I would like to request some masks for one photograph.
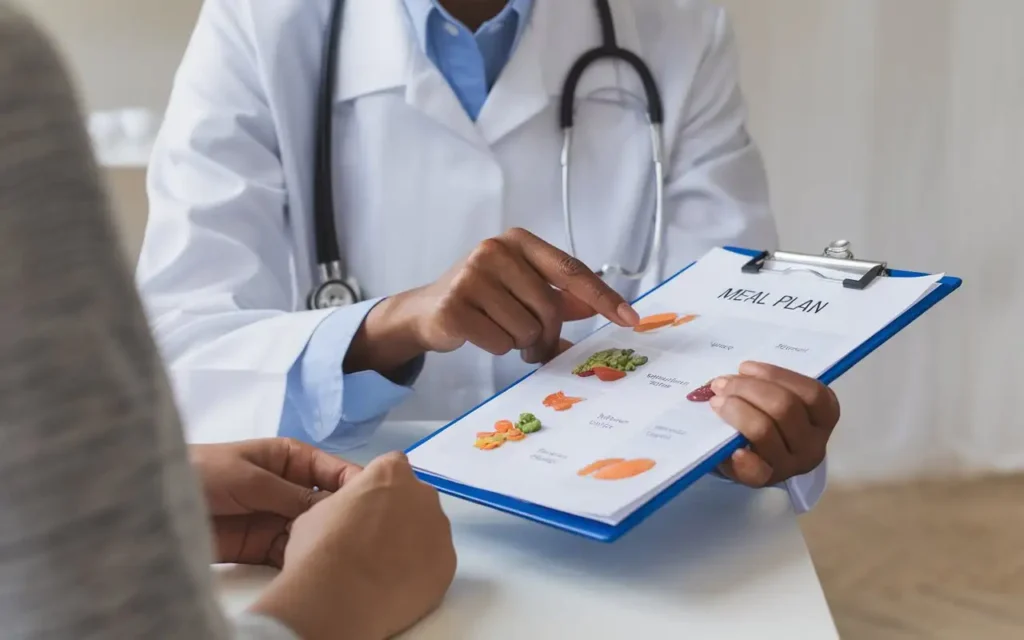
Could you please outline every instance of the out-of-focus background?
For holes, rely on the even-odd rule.
[[[1013,0],[724,0],[737,30],[752,128],[767,161],[784,249],[818,252],[830,239],[849,238],[858,256],[922,270],[946,270],[966,280],[955,297],[837,383],[845,414],[830,451],[832,486],[823,503],[802,524],[843,638],[1024,638],[1024,478],[1024,423],[1017,408],[1024,397],[1024,255],[1015,233],[1024,231],[1024,42],[1024,2]],[[139,107],[159,115],[202,0],[20,0],[56,38],[75,73],[95,131],[107,136],[105,111]],[[110,135],[107,170],[126,253],[134,261],[145,222],[144,145]],[[136,129],[145,130],[145,113],[135,115]]]

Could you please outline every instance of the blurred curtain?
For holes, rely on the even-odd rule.
[[[947,272],[964,278],[964,288],[837,383],[845,414],[830,451],[835,480],[878,480],[914,476],[1024,469],[1024,305],[1024,254],[1017,245],[1024,232],[1024,1],[1004,0],[722,0],[733,19],[741,49],[745,93],[750,103],[752,128],[766,156],[783,243],[790,250],[820,251],[831,238],[849,238],[858,257],[889,261],[893,266]]]

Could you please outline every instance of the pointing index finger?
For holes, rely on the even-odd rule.
[[[639,321],[639,316],[629,303],[597,275],[579,260],[545,242],[528,231],[518,229],[509,231],[506,235],[519,249],[524,258],[551,284],[575,297],[609,320],[621,326],[635,326]]]

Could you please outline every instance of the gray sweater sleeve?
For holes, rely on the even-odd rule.
[[[122,261],[73,90],[53,49],[29,22],[0,0],[0,627],[3,638],[66,638],[80,640],[119,638],[293,638],[285,628],[273,621],[249,615],[229,627],[215,601],[209,569],[212,551],[204,504],[191,468],[173,402],[126,264]]]

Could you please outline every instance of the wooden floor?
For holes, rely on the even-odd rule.
[[[953,640],[1024,639],[1024,476],[963,482],[927,483],[856,490],[830,489],[821,503],[801,523],[841,637],[845,640]]]

